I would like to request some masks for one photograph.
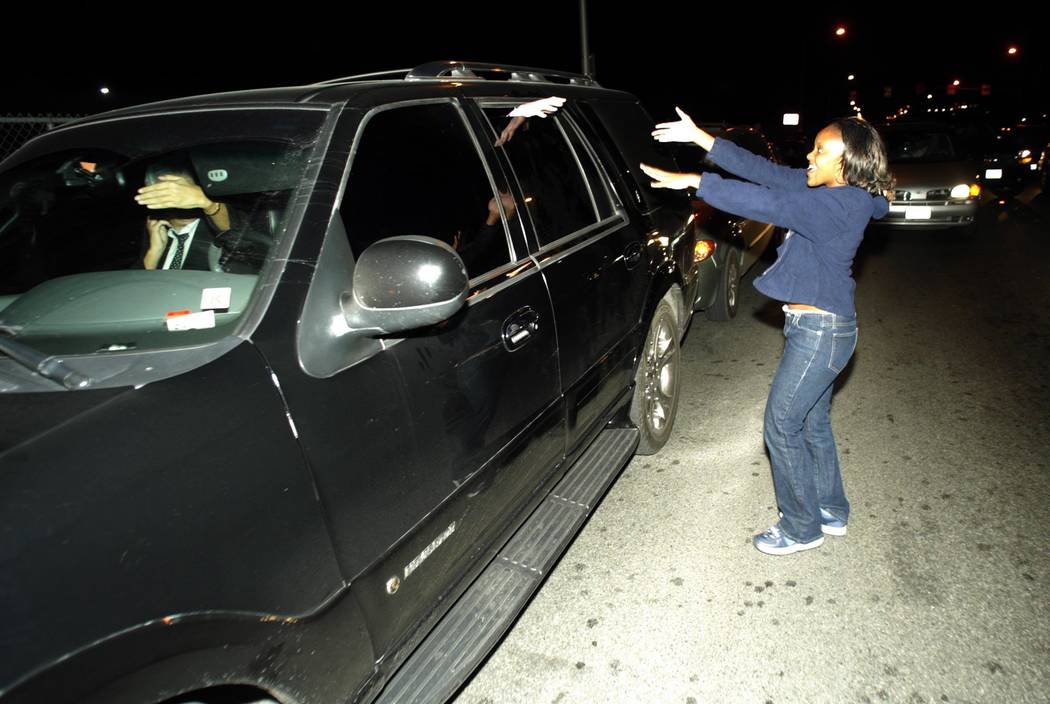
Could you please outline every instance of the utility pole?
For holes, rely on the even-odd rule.
[[[593,77],[593,67],[589,47],[589,42],[586,5],[586,0],[580,0],[580,21],[581,35],[582,57],[582,73],[589,77]]]

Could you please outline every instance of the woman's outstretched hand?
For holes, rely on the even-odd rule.
[[[642,163],[640,166],[644,173],[655,180],[650,184],[654,188],[665,188],[675,190],[680,190],[688,188],[698,188],[701,180],[701,175],[694,173],[682,173],[665,171],[661,169]]]
[[[714,137],[696,125],[690,117],[677,106],[675,110],[681,119],[675,122],[657,123],[656,128],[652,133],[653,138],[660,142],[671,142],[694,143],[708,151],[713,145]]]

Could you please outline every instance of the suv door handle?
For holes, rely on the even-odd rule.
[[[636,242],[632,242],[624,249],[623,258],[625,265],[628,270],[633,269],[642,260],[642,247],[640,243]]]
[[[509,352],[516,351],[525,345],[539,330],[539,316],[533,308],[526,306],[513,314],[504,321],[502,329],[502,338],[504,346]]]

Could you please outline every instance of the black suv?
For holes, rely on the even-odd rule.
[[[602,88],[584,76],[517,67],[445,62],[308,86],[207,96],[125,109],[80,121],[27,143],[0,166],[0,517],[0,701],[37,703],[201,701],[438,701],[455,692],[518,614],[633,452],[653,453],[668,439],[678,404],[680,343],[695,299],[694,218],[685,195],[652,191],[638,163],[677,167],[651,139],[652,122],[633,96]],[[207,206],[147,209],[134,200],[141,187],[167,180],[193,190]],[[555,115],[521,121],[507,117],[517,105],[552,96],[568,99]],[[161,232],[167,254],[149,263],[153,232]]]

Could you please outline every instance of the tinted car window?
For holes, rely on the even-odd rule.
[[[138,118],[70,129],[34,143],[7,162],[13,165],[0,175],[0,329],[47,353],[77,354],[175,347],[211,341],[230,334],[253,296],[257,277],[282,231],[282,223],[291,194],[299,185],[323,115],[315,111],[226,111]],[[203,208],[148,209],[134,200],[140,188],[176,172],[231,220],[221,225],[208,219]],[[158,229],[163,252],[159,263],[145,264],[151,221]],[[190,231],[175,238],[176,223]],[[182,252],[174,255],[181,238]]]
[[[376,241],[393,236],[418,235],[440,239],[458,251],[472,279],[511,261],[503,220],[515,217],[513,203],[507,194],[497,199],[478,151],[457,109],[450,103],[409,106],[378,112],[365,124],[355,152],[341,212],[355,256]]]
[[[588,185],[581,170],[581,161],[562,133],[557,117],[528,119],[504,145],[522,190],[541,246],[560,239],[597,222],[598,218]],[[488,108],[484,110],[497,133],[502,131],[507,121],[506,108]]]
[[[672,171],[679,171],[672,145],[659,143],[652,139],[651,134],[656,124],[637,102],[595,100],[591,103],[577,106],[609,147],[609,152],[626,180],[636,202],[646,211],[662,206],[670,202],[681,205],[685,197],[684,193],[650,188],[651,179],[640,170],[639,163],[646,163]]]
[[[578,158],[588,183],[593,205],[602,220],[612,217],[616,214],[612,196],[609,189],[607,179],[588,146],[577,131],[578,125],[564,117],[565,132]]]

